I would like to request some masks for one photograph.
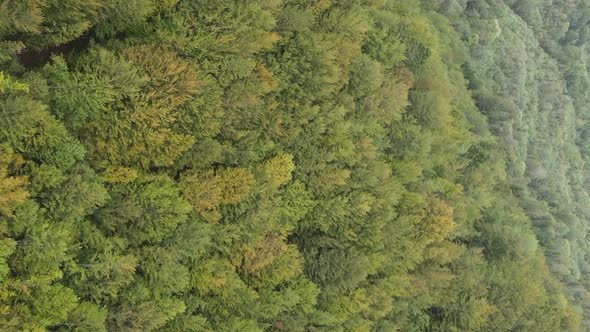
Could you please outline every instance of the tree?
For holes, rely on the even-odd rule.
[[[220,205],[227,204],[234,204],[238,203],[245,198],[250,192],[255,182],[254,176],[245,169],[237,168],[226,168],[228,169],[210,170],[203,172],[198,172],[190,171],[182,175],[181,186],[183,193],[186,198],[192,205],[195,211],[201,214],[208,220],[213,222],[218,221],[221,216],[219,210]]]
[[[12,216],[15,208],[21,203],[25,202],[30,195],[25,186],[27,185],[28,181],[27,177],[21,176],[9,176],[9,167],[12,163],[15,167],[23,166],[18,164],[20,159],[21,163],[23,158],[19,156],[15,156],[13,150],[6,144],[0,144],[0,214],[7,216]]]
[[[105,233],[111,235],[117,234],[126,238],[135,246],[141,246],[149,243],[153,244],[158,243],[167,237],[172,236],[177,226],[185,222],[190,209],[189,205],[180,195],[180,191],[173,180],[166,176],[161,175],[157,176],[144,176],[128,184],[118,184],[112,189],[112,202],[95,212],[95,219]]]

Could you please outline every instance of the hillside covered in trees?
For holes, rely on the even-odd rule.
[[[590,331],[590,74],[590,1],[551,0],[0,0],[0,331],[329,332]]]

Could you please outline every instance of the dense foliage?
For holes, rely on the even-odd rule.
[[[554,273],[566,287],[567,291],[586,318],[586,329],[590,329],[590,246],[588,241],[590,213],[590,197],[588,193],[588,163],[590,156],[588,114],[590,79],[587,68],[588,57],[587,50],[590,40],[590,2],[584,1],[545,0],[541,1],[481,1],[473,2],[447,1],[438,9],[450,18],[469,51],[469,56],[464,66],[465,73],[480,111],[487,115],[491,130],[499,139],[505,152],[507,171],[513,191],[532,222],[538,239]]]
[[[0,0],[0,331],[446,331],[580,331],[590,327],[590,247],[587,241],[590,215],[586,161],[590,158],[589,76],[586,69],[590,6],[583,1],[413,0]]]

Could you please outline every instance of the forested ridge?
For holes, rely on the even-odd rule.
[[[590,1],[553,0],[0,0],[0,331],[244,331],[357,332],[422,331],[590,331],[590,172],[590,79],[587,66],[590,37]]]

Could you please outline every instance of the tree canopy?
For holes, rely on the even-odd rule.
[[[590,218],[587,163],[590,153],[589,99],[586,45],[590,39],[590,5],[584,1],[410,0],[132,0],[0,0],[0,331],[245,331],[341,332],[420,331],[582,331],[590,327],[590,246],[587,242]]]

